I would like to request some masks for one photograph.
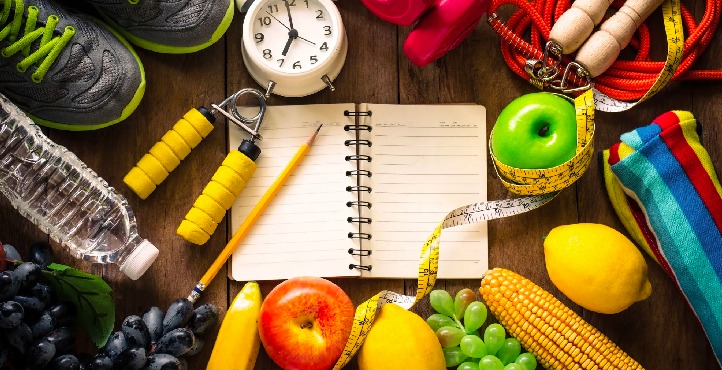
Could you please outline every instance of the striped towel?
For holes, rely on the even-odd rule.
[[[676,283],[694,312],[709,340],[718,362],[722,363],[722,190],[709,155],[700,142],[696,120],[690,112],[674,111],[663,114],[655,119],[653,123],[622,135],[621,141],[602,153],[605,183],[609,197],[616,212],[634,240],[650,254]]]

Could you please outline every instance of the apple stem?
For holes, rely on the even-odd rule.
[[[548,124],[544,126],[538,131],[538,135],[542,137],[544,137],[548,134],[549,128],[550,128]]]

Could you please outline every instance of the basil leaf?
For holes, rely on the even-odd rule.
[[[78,321],[98,348],[103,346],[112,332],[115,321],[115,307],[114,302],[110,294],[112,290],[108,284],[99,276],[87,273],[64,265],[53,263],[47,267],[53,273],[44,275],[55,293],[62,300],[67,300],[76,306]]]

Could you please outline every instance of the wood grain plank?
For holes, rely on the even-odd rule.
[[[126,197],[139,222],[139,233],[160,248],[161,256],[141,280],[131,282],[113,266],[94,265],[70,257],[59,244],[52,244],[58,261],[103,276],[111,286],[117,306],[116,329],[126,315],[139,314],[153,304],[165,309],[174,298],[185,297],[233,232],[225,219],[205,247],[191,245],[175,234],[176,227],[227,153],[227,123],[220,118],[214,130],[146,201],[140,200],[121,182],[124,175],[149,148],[190,108],[219,102],[229,94],[243,87],[259,87],[246,72],[240,51],[243,16],[238,11],[225,38],[202,52],[185,55],[164,55],[137,49],[147,72],[148,85],[144,99],[136,112],[125,122],[94,132],[66,132],[43,128],[50,138],[67,147]],[[579,222],[603,223],[627,234],[607,200],[598,160],[594,160],[588,172],[571,188],[563,191],[552,203],[526,214],[489,222],[489,267],[506,267],[528,277],[567,304],[649,369],[719,369],[703,332],[676,287],[652,259],[645,256],[653,289],[651,297],[616,315],[604,315],[586,311],[566,298],[550,281],[545,268],[542,238],[555,226]],[[303,98],[270,97],[269,105],[356,102],[415,104],[478,103],[487,107],[487,136],[500,112],[514,98],[537,90],[507,69],[499,50],[499,38],[484,20],[462,44],[434,63],[422,68],[412,65],[403,53],[403,44],[412,27],[396,27],[373,16],[360,1],[338,1],[350,43],[345,67],[335,82],[336,92],[325,91]],[[692,110],[704,127],[702,141],[716,166],[722,166],[722,132],[717,123],[722,113],[722,86],[718,82],[688,81],[672,83],[650,101],[623,113],[598,113],[594,153],[610,147],[624,133],[649,122],[669,109]],[[49,238],[17,213],[4,198],[0,200],[0,223],[6,226],[0,240],[14,245],[25,255],[31,243]],[[387,289],[412,295],[416,293],[416,280],[332,278],[357,305],[381,290]],[[228,281],[225,268],[205,293],[200,303],[211,302],[221,307],[221,316],[245,282]],[[722,37],[717,32],[710,46],[694,66],[722,71]],[[661,60],[665,53],[659,12],[655,12],[649,21],[654,58]],[[514,198],[501,184],[488,159],[488,200]],[[202,369],[210,355],[218,327],[205,333],[205,349],[189,361],[190,369]],[[479,280],[439,280],[435,287],[455,293],[462,288],[478,289]],[[684,0],[698,21],[706,10],[703,0]],[[256,369],[279,369],[262,350]],[[433,312],[427,298],[412,309],[424,318]],[[265,296],[279,281],[260,282]],[[79,340],[81,350],[94,351],[87,338]],[[358,369],[354,361],[347,368]]]

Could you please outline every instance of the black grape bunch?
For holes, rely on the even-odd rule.
[[[193,304],[185,299],[178,299],[171,303],[165,313],[158,307],[150,307],[142,316],[132,315],[125,318],[120,329],[112,334],[103,348],[95,355],[75,353],[76,340],[75,325],[77,313],[73,304],[58,299],[47,282],[43,278],[44,269],[53,262],[53,253],[49,244],[40,242],[32,244],[28,262],[22,262],[21,256],[13,246],[8,244],[3,245],[4,257],[0,266],[0,284],[0,369],[64,370],[184,370],[188,368],[185,358],[196,354],[203,348],[204,342],[201,336],[207,329],[213,327],[218,319],[218,308],[213,304],[204,304],[194,309]]]

